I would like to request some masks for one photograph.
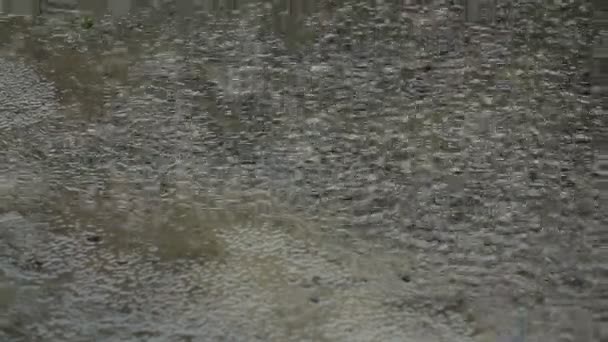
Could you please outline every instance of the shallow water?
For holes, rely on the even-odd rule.
[[[586,238],[600,229],[602,220],[591,181],[591,151],[588,145],[592,101],[577,89],[586,68],[579,56],[587,41],[584,32],[571,29],[585,24],[585,11],[548,7],[545,15],[528,10],[524,0],[497,12],[497,27],[464,26],[459,7],[397,7],[341,1],[315,12],[314,7],[289,12],[289,1],[274,7],[253,5],[238,12],[201,11],[185,21],[172,2],[127,18],[81,16],[70,12],[47,14],[32,20],[13,18],[0,21],[0,160],[0,339],[14,341],[491,341],[594,340],[593,252]]]

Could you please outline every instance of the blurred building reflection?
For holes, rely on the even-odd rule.
[[[7,13],[17,15],[37,15],[42,12],[56,12],[81,10],[98,14],[110,13],[114,15],[124,15],[138,8],[154,7],[158,8],[168,1],[160,0],[0,0],[0,13]],[[276,9],[291,15],[298,15],[312,12],[321,1],[316,0],[202,0],[175,0],[178,11],[184,14],[190,14],[197,11],[209,11],[238,10],[252,4],[265,5],[269,3]],[[344,0],[324,0],[324,2],[336,4]],[[374,3],[374,0],[367,0]]]
[[[0,12],[18,15],[36,15],[40,13],[51,12],[72,11],[81,10],[98,14],[110,13],[114,15],[124,15],[138,8],[155,7],[161,7],[168,0],[0,0]],[[191,14],[197,11],[210,11],[239,10],[249,5],[255,4],[264,5],[271,4],[275,10],[291,16],[300,16],[311,12],[317,9],[326,9],[338,7],[347,0],[171,0],[176,2],[177,10],[183,14]],[[496,0],[458,0],[466,3],[467,12],[470,20],[478,20],[483,17],[485,12],[492,13],[487,4],[493,4]],[[428,4],[432,0],[360,0],[372,6],[382,3],[391,3],[403,6],[409,6],[419,4]],[[447,0],[434,0],[438,3],[447,3]]]

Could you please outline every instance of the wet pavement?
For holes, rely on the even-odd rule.
[[[532,0],[499,6],[494,27],[464,24],[459,6],[409,7],[342,1],[301,12],[280,6],[241,5],[239,11],[195,12],[186,20],[169,0],[158,10],[143,10],[130,17],[89,17],[66,12],[31,19],[11,18],[0,20],[0,341],[598,341],[601,333],[591,320],[602,309],[592,296],[597,262],[588,238],[605,224],[591,179],[593,158],[592,129],[603,125],[588,91],[589,9],[580,3],[538,9]]]

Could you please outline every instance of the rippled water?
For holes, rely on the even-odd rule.
[[[172,2],[127,18],[89,17],[64,12],[30,20],[15,18],[0,21],[0,309],[0,339],[11,341],[440,341],[552,340],[593,341],[592,251],[585,237],[602,227],[590,175],[589,127],[594,125],[592,101],[584,92],[587,37],[583,30],[589,12],[576,6],[532,10],[534,4],[523,1],[499,7],[496,27],[463,25],[459,7],[378,5],[340,0],[323,9],[263,6],[255,3],[236,12],[192,12],[192,18],[183,21]]]

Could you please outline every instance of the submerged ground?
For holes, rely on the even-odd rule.
[[[170,7],[123,19],[44,16],[31,23],[16,17],[0,20],[0,341],[595,341],[598,335],[591,318],[602,309],[593,297],[594,267],[598,262],[588,240],[603,222],[591,178],[591,129],[601,126],[588,91],[589,8],[577,4],[540,8],[534,2],[520,0],[498,10],[496,26],[464,25],[458,6],[416,7],[368,6],[366,2],[347,2],[302,16],[280,16],[274,8],[254,5],[233,13],[196,14],[188,20],[173,15]]]

